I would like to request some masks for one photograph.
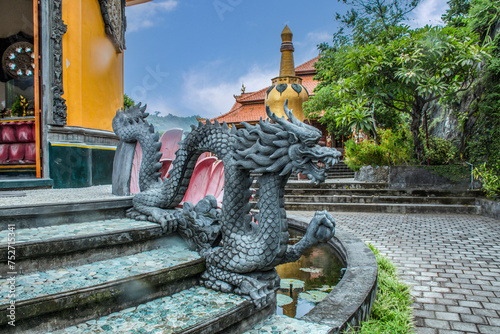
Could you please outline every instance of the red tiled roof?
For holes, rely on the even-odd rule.
[[[314,64],[318,61],[319,57],[319,56],[316,57],[300,65],[295,68],[296,74],[298,75],[301,73],[308,72],[315,73],[316,71],[315,67],[314,69]]]
[[[229,124],[231,123],[250,122],[254,122],[258,121],[262,117],[264,120],[267,116],[265,111],[265,107],[263,102],[258,104],[248,104],[244,105],[236,102],[231,111],[228,113],[215,118],[217,120],[221,123],[225,122]]]
[[[258,121],[261,117],[264,119],[268,116],[265,111],[264,101],[268,87],[267,87],[255,92],[244,93],[236,98],[235,103],[229,112],[220,116],[215,118],[217,120],[221,123],[225,121],[227,123],[254,122]],[[314,95],[313,90],[319,83],[313,79],[316,73],[314,66],[314,63],[318,60],[319,56],[297,67],[296,68],[296,75],[303,79],[302,84],[309,92],[310,96]]]
[[[270,86],[267,87],[262,89],[256,92],[247,93],[241,94],[243,95],[237,98],[237,102],[241,103],[258,101],[262,100],[262,102],[265,98],[266,92],[269,87]]]
[[[307,75],[299,76],[302,77],[302,84],[307,90],[310,96],[314,95],[314,94],[313,90],[315,89],[319,82],[313,79],[315,75],[316,74],[311,74]]]

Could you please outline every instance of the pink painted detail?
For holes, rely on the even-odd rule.
[[[134,156],[132,166],[130,181],[130,193],[133,194],[138,193],[140,192],[139,183],[139,174],[142,157],[142,150],[140,144],[137,142]]]
[[[211,195],[215,196],[218,200],[218,207],[222,208],[222,195],[225,181],[224,176],[224,167],[222,161],[218,160],[213,166],[210,178],[205,195]]]
[[[162,180],[167,179],[171,176],[168,173],[173,166],[172,165],[172,159],[165,159],[163,158],[159,161],[163,164],[159,171],[161,174],[161,178]]]
[[[222,208],[223,198],[224,193],[224,189],[222,189],[219,195],[216,197],[217,201],[217,206],[218,208]]]
[[[4,143],[12,143],[16,142],[15,129],[15,127],[11,125],[4,125],[2,126],[1,127],[1,142]]]
[[[207,190],[208,185],[211,179],[212,170],[214,163],[218,160],[214,157],[208,157],[198,162],[194,169],[188,188],[184,197],[181,204],[188,201],[195,205],[199,201],[204,198]]]
[[[34,137],[32,135],[32,125],[20,122],[16,127],[16,136],[17,142],[25,142],[25,143],[34,141]]]
[[[161,151],[163,154],[160,160],[165,159],[175,160],[175,154],[179,147],[179,143],[182,139],[183,130],[179,128],[174,128],[166,131],[162,136],[160,140],[162,144]]]
[[[0,144],[0,163],[4,163],[8,161],[9,157],[9,144]]]
[[[28,163],[34,163],[36,160],[36,147],[35,143],[27,143],[25,147],[25,162]]]
[[[197,161],[196,164],[200,163],[200,161],[204,159],[212,156],[213,155],[209,152],[205,152],[203,153],[199,156]]]
[[[27,144],[22,144],[19,143],[15,144],[10,144],[9,147],[9,162],[16,163],[23,162],[25,154],[25,145]]]

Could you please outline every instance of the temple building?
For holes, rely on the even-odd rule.
[[[111,183],[112,161],[117,142],[111,126],[115,112],[123,106],[125,30],[125,6],[140,4],[151,0],[0,0],[0,53],[2,65],[0,69],[0,189],[12,188],[53,187],[59,188],[80,187]]]
[[[281,33],[282,42],[280,50],[281,54],[280,71],[278,77],[271,79],[271,85],[255,92],[246,92],[242,88],[242,95],[235,96],[235,103],[229,112],[220,116],[215,118],[220,123],[225,122],[231,126],[242,127],[241,122],[246,122],[250,124],[255,124],[261,119],[266,119],[267,117],[265,105],[269,105],[271,110],[279,116],[284,116],[283,107],[284,103],[288,98],[289,109],[293,110],[293,114],[299,119],[316,127],[323,133],[323,137],[320,143],[326,145],[328,133],[326,127],[321,124],[316,120],[305,119],[302,104],[309,99],[309,96],[314,95],[313,89],[319,84],[314,78],[317,72],[313,65],[318,61],[319,56],[312,59],[299,66],[295,67],[293,56],[294,48],[292,42],[293,35],[287,25]],[[342,143],[332,143],[339,146]]]

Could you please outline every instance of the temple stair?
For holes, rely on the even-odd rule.
[[[344,161],[341,161],[335,164],[327,170],[327,178],[330,179],[337,179],[354,178],[355,174],[355,172],[346,165]]]
[[[306,181],[289,180],[285,190],[285,210],[307,211],[326,210],[330,212],[358,212],[391,213],[450,213],[477,214],[476,198],[482,194],[480,191],[459,191],[424,188],[418,189],[390,189],[389,184],[382,182],[359,182],[349,179],[343,180],[329,180],[319,185],[314,185]],[[258,184],[254,183],[253,187],[258,189]],[[259,198],[255,197],[254,202]]]
[[[257,311],[251,302],[239,296],[213,291],[199,286],[200,275],[205,269],[205,260],[196,252],[190,251],[184,241],[176,234],[164,235],[160,226],[150,222],[143,222],[123,218],[125,208],[130,206],[130,197],[113,200],[90,200],[34,205],[0,207],[0,220],[0,251],[2,258],[0,277],[0,332],[5,333],[168,333],[212,333],[232,331],[242,332],[276,309],[274,305]],[[10,247],[15,250],[15,259],[11,265],[7,261],[9,247],[8,232],[13,232],[16,240]],[[11,310],[11,300],[15,300],[15,327],[9,325]],[[95,204],[95,209],[85,213],[81,206],[87,210]],[[92,220],[95,216],[106,219]],[[9,231],[10,226],[16,227]]]

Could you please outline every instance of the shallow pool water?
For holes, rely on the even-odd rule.
[[[342,265],[330,246],[326,245],[321,245],[307,250],[298,261],[291,263],[281,265],[276,268],[281,278],[281,287],[278,293],[278,300],[277,315],[285,315],[294,318],[299,318],[307,313],[327,295],[340,280]],[[302,237],[304,233],[290,229],[290,244],[296,244]]]

